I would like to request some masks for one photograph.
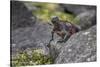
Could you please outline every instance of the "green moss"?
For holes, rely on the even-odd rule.
[[[35,14],[39,20],[40,19],[42,21],[46,22],[50,22],[51,16],[56,16],[60,17],[61,20],[66,20],[72,22],[73,22],[73,20],[75,16],[72,14],[66,13],[63,11],[59,5],[60,4],[48,3],[33,3],[33,7],[34,6],[38,8],[38,10],[32,12],[34,16]]]
[[[24,51],[24,52],[19,53],[16,57],[12,57],[12,61],[10,62],[12,62],[12,66],[16,67],[21,66],[33,65],[37,65],[48,64],[53,64],[53,60],[52,57],[41,54],[42,53],[35,52],[35,50],[32,50],[32,52],[31,56],[29,55],[28,54],[28,53]],[[37,48],[37,50],[38,50],[38,49]]]

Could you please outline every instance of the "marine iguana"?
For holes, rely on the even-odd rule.
[[[59,43],[66,42],[69,38],[69,37],[80,30],[80,28],[74,24],[72,23],[67,21],[63,21],[58,18],[60,17],[55,16],[51,18],[51,21],[53,25],[53,30],[51,31],[52,37],[49,43],[53,40],[54,40],[54,33],[55,33],[61,37],[62,38],[58,41],[56,42],[61,42]]]

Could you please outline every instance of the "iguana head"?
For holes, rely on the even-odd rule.
[[[52,16],[51,18],[51,22],[54,24],[58,23],[59,21],[59,17],[55,16]]]

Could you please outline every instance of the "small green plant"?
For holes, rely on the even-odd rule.
[[[53,60],[52,57],[41,54],[42,53],[35,52],[35,50],[32,50],[32,52],[30,56],[27,52],[24,51],[20,53],[15,57],[12,57],[12,61],[11,62],[13,67],[24,66],[26,66],[29,65],[27,66],[32,65],[36,65],[49,64],[53,64]]]

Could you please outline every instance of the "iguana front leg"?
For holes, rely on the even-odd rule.
[[[54,39],[54,31],[51,32],[52,36],[47,46],[50,47],[51,40],[52,42]]]
[[[52,31],[51,34],[52,34],[51,39],[50,41],[54,40],[54,31]]]

